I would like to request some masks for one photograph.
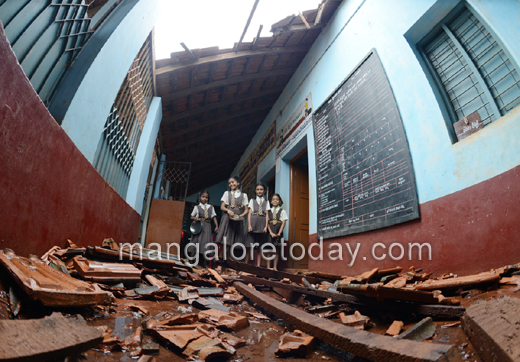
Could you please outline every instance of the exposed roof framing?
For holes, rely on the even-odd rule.
[[[271,27],[272,37],[260,37],[261,28],[253,42],[236,44],[233,49],[220,49],[216,47],[201,49],[189,49],[171,54],[169,59],[157,60],[155,69],[157,93],[162,99],[163,115],[160,132],[161,148],[169,161],[181,161],[192,162],[189,190],[190,194],[226,179],[233,169],[258,129],[326,23],[332,16],[341,1],[324,0],[318,9],[305,11],[300,15],[289,16]],[[309,28],[303,23],[302,16],[307,22]]]

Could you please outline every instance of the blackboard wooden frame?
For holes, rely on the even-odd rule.
[[[419,206],[414,171],[408,142],[399,110],[394,94],[382,63],[374,47],[353,69],[348,75],[313,113],[313,125],[315,146],[316,168],[317,215],[317,233],[319,239],[325,239],[354,234],[386,227],[394,225],[419,218]],[[397,130],[402,138],[405,164],[410,171],[409,178],[410,185],[409,196],[413,199],[409,200],[412,207],[412,211],[402,216],[389,219],[381,220],[367,224],[355,225],[348,226],[344,225],[333,230],[323,230],[323,226],[320,223],[320,208],[321,204],[320,181],[319,143],[316,123],[323,108],[327,106],[330,100],[337,95],[342,88],[349,80],[367,61],[373,55],[377,61],[383,76],[385,90],[390,93],[391,104],[395,109],[395,121],[399,127]],[[343,190],[343,178],[341,181],[341,190]],[[341,220],[346,220],[349,218],[345,218]]]

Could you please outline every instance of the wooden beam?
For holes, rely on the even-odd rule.
[[[297,67],[288,67],[276,70],[254,73],[248,74],[244,76],[233,77],[221,80],[206,84],[199,85],[192,88],[182,90],[167,94],[161,96],[163,104],[168,101],[172,101],[179,98],[185,97],[193,93],[203,92],[207,90],[231,85],[236,84],[247,81],[254,81],[259,79],[270,78],[268,77],[287,75],[292,74],[296,71]]]
[[[276,271],[262,267],[258,267],[253,265],[235,261],[228,259],[223,264],[228,267],[238,271],[243,271],[263,277],[268,278],[273,278],[280,279],[287,278],[292,281],[298,283],[302,283],[302,275],[299,275],[282,271]],[[326,280],[311,276],[304,276],[308,281],[314,284],[318,284]]]
[[[356,329],[310,314],[270,297],[239,282],[234,282],[235,288],[247,298],[265,310],[300,330],[336,347],[349,352],[357,356],[376,362],[428,362],[447,361],[448,352],[453,349],[453,345],[449,344],[424,343],[420,342],[394,338]]]
[[[210,120],[204,122],[197,125],[189,126],[187,128],[173,132],[171,136],[178,136],[186,134],[206,127],[223,123],[236,118],[246,116],[253,113],[263,112],[272,108],[273,104],[265,104],[252,108],[247,109],[236,112],[220,117]],[[163,139],[169,139],[173,137],[170,137],[165,135]]]
[[[281,93],[285,87],[274,87],[264,91],[256,92],[237,97],[223,101],[213,103],[187,111],[181,112],[168,117],[164,117],[162,120],[162,124],[168,124],[186,118],[195,116],[208,111],[227,106],[231,104],[238,103],[258,98],[260,98]]]
[[[185,62],[165,66],[157,69],[157,75],[162,75],[192,67],[215,62],[227,60],[235,60],[235,59],[253,56],[270,54],[307,52],[310,48],[309,46],[295,46],[291,47],[284,47],[262,48],[251,50],[244,50],[237,53],[225,53],[199,58],[195,61]]]
[[[284,289],[293,292],[320,297],[326,299],[330,298],[335,302],[347,303],[356,307],[364,307],[376,310],[383,310],[396,311],[427,316],[441,319],[446,318],[448,319],[459,318],[465,313],[465,308],[460,306],[455,306],[431,304],[423,304],[398,301],[385,300],[383,303],[375,299],[362,296],[358,296],[342,293],[305,287],[301,286],[247,276],[239,276],[245,283],[251,283],[255,285],[264,285],[272,287]]]
[[[317,13],[316,18],[315,16],[314,26],[319,25],[317,24],[321,23],[321,19],[322,17],[323,11],[327,3],[327,1],[324,1],[320,6]]]
[[[238,49],[241,44],[246,33],[253,16],[259,2],[259,0],[255,0],[255,2],[249,16],[242,34],[238,43],[236,47],[235,53],[239,52],[238,51]]]
[[[190,56],[190,57],[196,61],[197,59],[198,61],[198,57],[185,45],[182,41],[180,44],[184,49]]]
[[[310,29],[310,26],[307,21],[303,14],[299,11],[298,12],[299,16],[303,22],[307,29]]]
[[[253,50],[257,47],[261,32],[263,28],[263,25],[260,25],[259,28],[258,32],[253,42],[251,49]]]

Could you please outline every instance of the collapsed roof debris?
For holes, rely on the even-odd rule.
[[[373,269],[360,275],[344,276],[316,272],[300,273],[277,272],[237,261],[220,261],[218,267],[207,269],[191,265],[176,255],[160,260],[160,254],[148,249],[142,249],[142,258],[127,246],[118,251],[113,248],[114,243],[104,243],[104,247],[80,248],[72,243],[68,249],[52,248],[40,259],[35,256],[24,258],[9,250],[0,251],[0,262],[5,272],[0,283],[3,309],[12,319],[1,321],[0,329],[20,332],[8,334],[13,341],[2,356],[12,356],[16,353],[29,357],[34,354],[41,360],[48,349],[51,356],[83,354],[87,359],[96,360],[96,353],[107,353],[117,359],[122,355],[150,360],[151,355],[175,354],[191,360],[210,360],[216,357],[240,360],[254,351],[260,356],[297,357],[336,359],[326,351],[342,351],[373,361],[417,361],[466,360],[459,358],[481,355],[487,346],[493,346],[494,353],[515,360],[516,349],[501,339],[508,331],[502,332],[490,325],[490,317],[482,317],[496,310],[485,303],[470,304],[479,298],[488,299],[501,295],[515,296],[516,280],[520,265],[507,266],[469,277],[446,274],[436,278],[413,267],[406,271],[399,267],[386,270]],[[86,331],[86,340],[61,338],[59,342],[49,342],[37,348],[12,348],[20,338],[36,338],[22,333],[30,325],[39,326],[47,320],[65,323],[59,331],[71,338]],[[516,318],[518,298],[501,298],[490,303],[501,303],[500,315],[492,318]],[[74,307],[75,318],[65,318],[71,310],[63,307]],[[114,260],[113,255],[122,251],[122,260]],[[87,325],[97,327],[90,333]],[[457,330],[457,338],[449,338]],[[490,339],[483,335],[496,336]]]

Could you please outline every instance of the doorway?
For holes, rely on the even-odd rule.
[[[302,251],[300,247],[294,247],[293,252],[295,258],[299,258],[304,252],[304,256],[301,260],[289,259],[289,268],[296,269],[308,269],[308,257],[307,253],[309,242],[309,188],[308,165],[308,160],[307,149],[305,149],[290,161],[290,190],[291,188],[290,201],[289,234],[289,246],[295,243],[299,243],[304,246],[305,251]]]

